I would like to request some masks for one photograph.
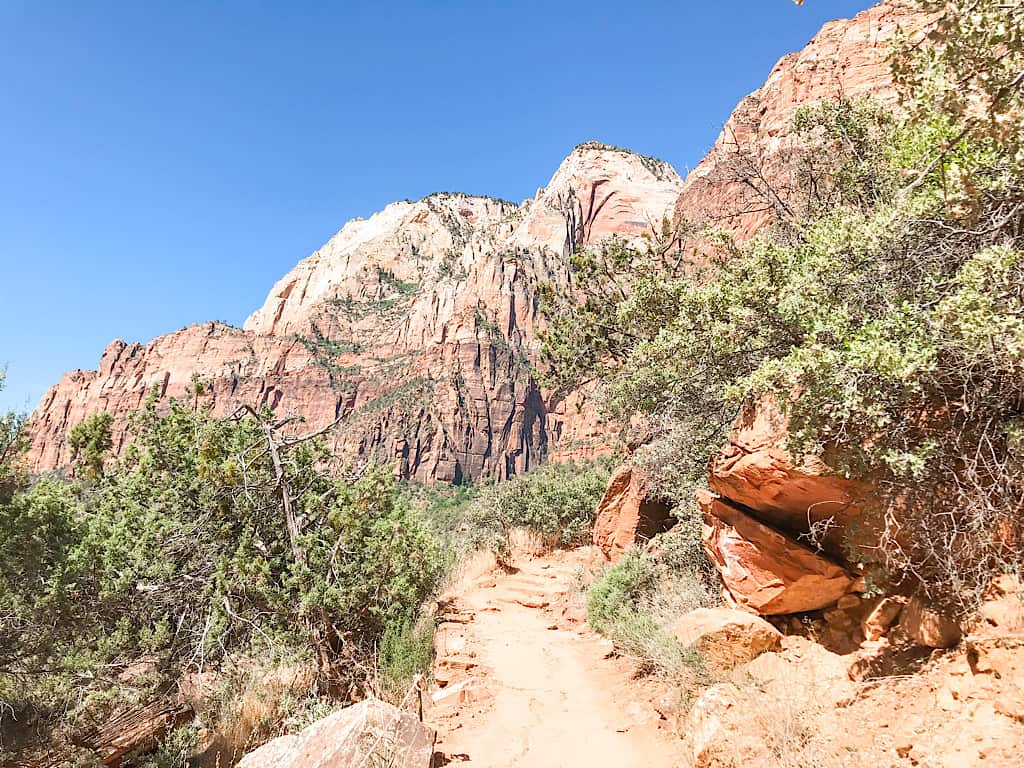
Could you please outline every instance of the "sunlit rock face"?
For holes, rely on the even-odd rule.
[[[770,177],[797,107],[826,98],[867,95],[895,102],[887,61],[889,42],[898,26],[921,28],[926,21],[898,1],[826,25],[804,50],[782,58],[761,88],[740,102],[708,157],[683,182],[669,164],[593,141],[579,146],[565,159],[547,185],[523,204],[459,194],[435,194],[416,202],[395,202],[368,219],[349,222],[338,234],[282,277],[240,330],[216,323],[192,326],[144,345],[113,342],[103,354],[98,370],[70,372],[46,394],[34,415],[30,462],[35,471],[64,467],[70,462],[65,438],[70,426],[103,409],[115,415],[115,447],[123,447],[128,415],[155,385],[161,398],[184,397],[194,374],[205,380],[215,414],[230,413],[239,403],[271,405],[281,412],[303,415],[309,430],[343,419],[329,437],[343,461],[393,463],[399,475],[433,483],[506,476],[531,468],[545,457],[561,460],[588,458],[607,450],[610,427],[602,423],[590,400],[575,392],[556,399],[538,384],[530,367],[538,362],[540,318],[536,286],[543,280],[562,286],[569,278],[568,253],[613,235],[635,238],[666,215],[716,221],[748,237],[772,217],[732,176],[735,143],[746,146]]]
[[[929,19],[905,0],[894,0],[876,5],[851,18],[827,22],[803,50],[781,57],[762,86],[741,100],[725,124],[719,137],[704,160],[688,175],[676,204],[676,216],[729,228],[741,239],[749,238],[774,217],[769,203],[741,178],[755,168],[764,178],[754,180],[759,187],[769,183],[784,191],[787,182],[782,161],[794,115],[801,106],[842,98],[854,100],[867,97],[890,106],[896,106],[897,96],[890,69],[889,57],[894,36],[901,26],[909,35],[926,27]]]
[[[586,458],[607,450],[609,432],[589,406],[579,407],[576,396],[555,399],[536,382],[532,366],[538,362],[540,317],[537,290],[541,280],[563,285],[568,278],[567,253],[615,235],[631,240],[672,211],[683,181],[667,163],[593,142],[576,147],[537,196],[520,204],[490,198],[444,193],[392,204],[367,219],[351,221],[315,253],[299,262],[271,290],[266,301],[239,329],[216,323],[192,326],[141,345],[114,341],[103,353],[98,370],[70,372],[46,394],[33,417],[32,468],[39,471],[68,466],[70,458],[64,437],[72,426],[93,413],[108,411],[114,415],[115,449],[124,447],[129,416],[155,387],[161,400],[186,397],[194,375],[203,380],[215,414],[226,415],[242,404],[271,406],[281,413],[302,415],[308,431],[342,420],[328,436],[341,462],[384,462],[401,476],[427,482],[457,482],[518,474],[550,456],[560,459]]]

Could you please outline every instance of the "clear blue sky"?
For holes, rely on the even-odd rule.
[[[759,85],[780,56],[803,46],[826,19],[854,15],[868,0],[813,0],[798,9],[790,0],[463,2],[287,2],[0,0],[0,362],[9,373],[0,408],[30,409],[64,370],[96,367],[102,349],[114,338],[144,341],[195,322],[217,319],[237,325],[262,302],[273,282],[354,216],[366,216],[392,201],[451,189],[519,200],[534,194],[575,144],[594,138],[667,159],[683,174],[700,160],[738,99]]]

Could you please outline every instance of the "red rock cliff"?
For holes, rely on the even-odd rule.
[[[739,102],[707,156],[687,177],[676,205],[676,215],[699,221],[709,221],[733,230],[741,238],[749,237],[772,218],[763,198],[740,179],[752,166],[765,175],[765,182],[784,184],[779,161],[795,112],[802,106],[840,97],[855,99],[867,96],[890,105],[897,101],[889,66],[890,45],[898,27],[910,32],[921,29],[927,21],[910,3],[898,0],[878,4],[851,18],[828,22],[803,50],[781,57],[762,86]]]
[[[719,220],[746,237],[766,222],[769,216],[733,177],[735,144],[743,144],[770,172],[793,114],[800,105],[842,95],[893,98],[887,62],[888,42],[897,26],[919,27],[922,21],[900,3],[884,3],[847,20],[831,22],[802,51],[781,58],[762,87],[740,102],[708,156],[683,182],[668,164],[595,143],[581,145],[564,161],[547,186],[521,205],[459,194],[436,194],[419,201],[394,203],[368,219],[349,222],[335,237],[285,275],[240,330],[219,324],[193,326],[142,345],[113,342],[104,353],[97,371],[70,372],[46,394],[33,417],[32,467],[40,471],[68,464],[65,436],[72,425],[103,409],[115,414],[115,445],[123,444],[128,415],[155,385],[163,396],[183,396],[194,373],[210,383],[215,413],[227,413],[242,401],[302,414],[313,428],[345,416],[344,423],[331,436],[344,459],[396,461],[402,475],[429,482],[509,475],[533,466],[544,457],[585,457],[603,449],[607,431],[591,411],[579,412],[573,399],[554,402],[530,375],[538,350],[537,282],[566,280],[568,252],[611,235],[634,237],[666,213]]]
[[[32,467],[39,471],[66,466],[69,459],[65,438],[72,425],[101,410],[113,413],[115,448],[123,448],[129,415],[155,386],[162,397],[183,397],[195,373],[208,383],[215,414],[226,414],[243,402],[305,416],[307,428],[317,428],[344,417],[330,438],[343,460],[393,462],[402,476],[429,482],[509,476],[535,465],[550,453],[582,457],[603,449],[606,434],[592,414],[577,412],[571,402],[553,402],[530,373],[539,349],[538,281],[565,281],[568,251],[615,234],[631,239],[672,210],[683,181],[667,163],[592,142],[576,148],[536,197],[521,204],[458,194],[435,194],[418,201],[393,203],[368,219],[351,221],[318,251],[297,264],[271,290],[266,301],[239,329],[216,323],[192,326],[142,345],[115,341],[104,351],[98,370],[70,372],[46,394],[33,416]]]

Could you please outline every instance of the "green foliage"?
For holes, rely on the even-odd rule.
[[[736,244],[727,233],[707,232],[694,239],[698,257],[689,265],[678,250],[659,259],[614,242],[574,258],[576,284],[567,295],[545,297],[553,328],[544,341],[550,381],[565,386],[596,378],[607,413],[624,421],[641,419],[656,438],[637,455],[664,494],[682,501],[740,409],[770,398],[787,412],[792,453],[826,455],[842,474],[871,480],[879,495],[879,507],[849,542],[851,557],[888,582],[911,579],[939,598],[968,602],[995,569],[1020,566],[1022,522],[1018,508],[1024,485],[1019,443],[1024,401],[1024,249],[1019,222],[1024,199],[1019,152],[1021,67],[1020,6],[993,2],[949,4],[939,34],[944,47],[930,52],[904,52],[898,74],[922,92],[907,94],[912,118],[899,123],[872,105],[842,102],[801,109],[794,122],[791,147],[774,186],[752,171],[748,178],[776,216],[776,225],[748,243]],[[954,89],[962,81],[980,97],[985,117],[975,113]],[[563,311],[574,300],[581,310]]]
[[[502,557],[508,552],[511,532],[519,527],[540,535],[548,546],[570,546],[579,544],[586,540],[592,527],[596,507],[607,485],[609,473],[602,465],[556,464],[552,463],[495,485],[481,487],[470,505],[466,517],[472,546],[490,548]]]
[[[79,556],[73,544],[82,534],[78,500],[70,487],[58,480],[42,480],[30,489],[24,488],[5,503],[0,503],[0,523],[6,554],[0,561],[0,602],[4,607],[4,614],[0,619],[0,701],[11,701],[13,678],[4,678],[24,666],[26,660],[50,655],[61,642],[75,631],[76,571],[86,564],[75,562]]]
[[[0,504],[8,502],[13,494],[24,485],[26,479],[24,470],[20,460],[23,453],[28,448],[28,440],[25,428],[27,419],[24,414],[8,412],[0,414]],[[3,388],[4,371],[0,368],[0,389]]]
[[[652,562],[644,558],[640,550],[632,549],[623,555],[619,562],[605,570],[601,577],[594,582],[588,594],[587,609],[587,621],[592,628],[603,634],[611,634],[619,623],[625,623],[629,614],[635,614],[642,599],[655,591],[657,584],[657,574]]]
[[[422,407],[425,395],[434,389],[434,379],[419,376],[404,381],[392,390],[362,405],[355,413],[359,415],[377,413],[395,408],[405,412],[410,412]]]
[[[434,618],[417,621],[410,617],[392,619],[381,637],[378,665],[379,684],[382,697],[397,705],[401,704],[407,695],[413,678],[417,675],[425,675],[429,672],[433,658]]]
[[[394,275],[392,271],[381,268],[378,268],[378,278],[381,284],[396,292],[399,296],[406,297],[414,295],[419,292],[420,288],[419,283],[408,281],[404,281]]]
[[[613,640],[619,649],[643,662],[659,674],[676,679],[703,673],[701,660],[692,649],[682,647],[673,636],[672,626],[676,618],[691,610],[716,603],[709,584],[701,580],[703,567],[692,562],[688,556],[680,560],[677,553],[660,556],[631,549],[614,565],[607,568],[591,585],[587,598],[587,621],[592,628]],[[678,547],[678,537],[672,542],[673,534],[664,534],[660,540],[670,551]]]
[[[469,484],[453,486],[426,486],[407,481],[403,486],[403,490],[413,505],[420,510],[420,514],[431,531],[437,544],[445,572],[451,571],[455,566],[459,557],[463,555],[468,544],[463,535],[466,524],[467,512],[479,493],[480,486]]]
[[[85,478],[95,481],[103,472],[103,463],[105,454],[112,447],[112,438],[111,434],[112,418],[109,413],[101,412],[75,425],[68,434],[67,442],[71,452],[72,460]]]
[[[132,442],[121,458],[87,485],[42,480],[0,506],[0,533],[13,554],[0,560],[0,590],[6,610],[0,620],[0,698],[19,711],[31,706],[41,713],[117,689],[117,674],[142,656],[156,660],[162,679],[248,651],[285,646],[317,661],[325,685],[342,689],[361,667],[352,661],[372,658],[385,628],[415,612],[431,591],[440,571],[440,557],[428,527],[400,493],[389,473],[375,469],[349,484],[326,475],[326,452],[320,438],[304,439],[286,431],[288,423],[267,412],[241,412],[222,420],[173,400],[162,413],[153,397],[132,421]]]
[[[310,337],[299,336],[295,337],[314,357],[319,364],[329,367],[337,357],[348,354],[357,354],[364,351],[364,347],[358,343],[326,338],[317,328],[314,328],[314,335]]]
[[[916,0],[923,10],[937,15],[937,22],[927,35],[925,45],[916,37],[898,39],[893,71],[902,91],[904,104],[917,122],[926,122],[937,114],[946,116],[957,126],[961,136],[977,142],[990,142],[1000,147],[1005,171],[1018,178],[1024,169],[1024,124],[1021,119],[1024,103],[1024,3],[999,0]],[[934,145],[928,162],[937,162],[949,147]]]
[[[440,564],[436,545],[424,521],[401,496],[390,473],[377,469],[351,485],[339,486],[327,513],[326,532],[311,541],[307,576],[310,586],[303,600],[308,609],[328,612],[333,621],[344,620],[342,632],[351,640],[380,638],[389,624],[402,620],[421,605],[432,589],[439,574]]]
[[[478,331],[483,331],[486,336],[490,339],[491,343],[504,348],[508,348],[508,343],[497,324],[487,318],[480,308],[477,308],[474,317],[474,328]]]
[[[198,725],[194,724],[189,724],[176,728],[164,737],[156,750],[148,754],[140,755],[133,760],[129,757],[130,763],[140,768],[179,768],[188,765],[188,759],[193,756],[200,742]]]

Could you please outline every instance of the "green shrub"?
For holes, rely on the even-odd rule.
[[[510,544],[510,534],[515,529],[525,529],[540,535],[547,546],[556,547],[574,546],[586,542],[592,529],[595,511],[607,485],[609,474],[605,467],[597,464],[585,465],[552,463],[495,485],[481,487],[469,507],[466,518],[471,546],[490,548],[500,555],[506,554]]]
[[[288,649],[317,663],[324,688],[342,697],[368,673],[387,628],[418,611],[441,575],[441,558],[429,526],[400,492],[389,472],[372,468],[359,480],[345,484],[327,475],[323,441],[293,439],[269,413],[240,413],[229,419],[214,419],[206,411],[172,400],[162,413],[152,398],[132,421],[133,442],[121,457],[83,482],[41,481],[0,504],[0,533],[11,554],[0,559],[0,591],[5,609],[0,619],[0,697],[5,715],[62,713],[126,696],[131,686],[117,682],[119,673],[141,657],[154,659],[159,673],[131,695],[142,698],[185,670],[218,665],[225,657]],[[88,444],[103,444],[90,427]],[[88,465],[103,468],[102,453]],[[272,450],[266,432],[275,436]]]
[[[462,556],[467,545],[464,535],[468,510],[478,495],[481,486],[469,484],[450,486],[437,485],[427,486],[412,482],[406,482],[401,487],[403,493],[420,512],[425,523],[430,528],[438,547],[446,573],[455,566],[457,559]]]
[[[111,429],[112,425],[112,416],[108,413],[102,412],[84,420],[73,427],[66,437],[72,460],[84,478],[95,480],[102,474],[104,458],[112,445]]]
[[[592,628],[613,640],[620,650],[644,663],[653,671],[672,679],[692,678],[695,673],[703,674],[703,663],[692,649],[681,646],[674,637],[672,627],[678,617],[693,609],[713,604],[716,600],[703,582],[700,575],[677,570],[679,562],[671,556],[664,560],[632,548],[625,553],[619,562],[607,568],[592,584],[587,597],[587,621]]]
[[[433,660],[434,620],[430,617],[417,620],[407,617],[394,620],[386,627],[381,639],[378,666],[379,685],[382,698],[398,705],[406,702],[414,676],[428,674]]]
[[[607,568],[592,585],[588,593],[587,610],[587,621],[592,628],[603,634],[613,634],[622,617],[635,615],[641,602],[653,592],[657,585],[657,573],[652,562],[636,549],[631,549],[625,553],[619,562]]]
[[[199,743],[199,727],[193,723],[176,728],[163,738],[155,751],[146,754],[128,758],[130,764],[142,768],[181,768],[188,765],[188,759],[194,755]]]
[[[935,599],[970,608],[992,574],[1024,564],[1022,427],[1024,394],[1024,241],[1018,218],[1024,195],[1024,147],[1019,80],[1024,54],[1019,5],[987,0],[976,3],[925,3],[945,15],[934,33],[941,46],[909,46],[897,60],[898,80],[912,87],[903,94],[908,117],[900,121],[871,103],[842,101],[800,109],[778,167],[766,175],[756,153],[741,146],[719,167],[749,190],[776,223],[748,242],[738,243],[726,232],[683,227],[688,251],[654,242],[641,252],[615,240],[573,256],[574,285],[560,296],[546,289],[543,305],[553,324],[543,343],[551,383],[563,387],[598,378],[603,406],[613,418],[650,425],[655,438],[638,457],[662,491],[679,503],[699,480],[728,426],[742,410],[771,399],[787,413],[791,454],[825,456],[841,475],[870,480],[878,498],[848,541],[848,558],[884,586],[912,583]]]

